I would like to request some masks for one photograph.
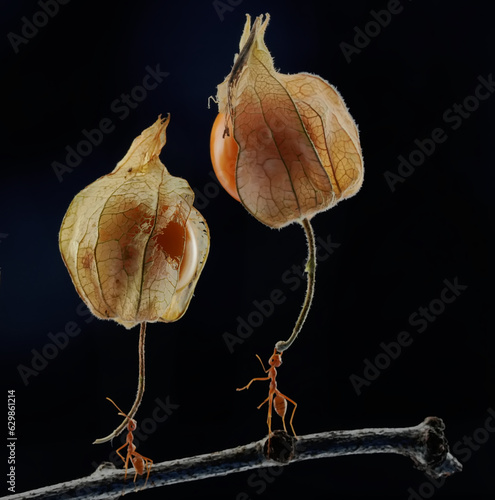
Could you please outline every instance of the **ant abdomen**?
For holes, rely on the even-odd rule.
[[[139,457],[132,457],[132,459],[131,459],[135,470],[139,475],[143,475],[144,471],[144,461],[141,457],[137,456]]]
[[[285,416],[287,408],[287,402],[285,398],[280,396],[281,395],[277,395],[274,399],[274,408],[276,412],[279,416],[283,418]]]

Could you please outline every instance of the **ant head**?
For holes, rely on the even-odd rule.
[[[132,432],[133,431],[135,431],[137,427],[137,423],[135,419],[129,419],[128,424],[128,430]],[[127,415],[122,415],[125,416]]]
[[[269,365],[278,368],[282,363],[282,353],[277,353],[279,352],[275,351],[269,360]]]

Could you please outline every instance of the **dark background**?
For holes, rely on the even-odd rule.
[[[24,15],[30,21],[41,8],[37,2],[2,3],[2,127],[0,217],[0,319],[3,396],[10,388],[16,391],[16,488],[18,492],[90,474],[120,444],[91,445],[92,441],[109,433],[121,420],[105,397],[110,396],[125,410],[133,403],[137,381],[137,328],[131,330],[77,313],[80,301],[60,257],[57,238],[61,221],[73,197],[85,186],[113,169],[135,137],[161,114],[172,113],[162,160],[172,174],[186,178],[198,194],[197,202],[211,229],[211,252],[187,314],[175,324],[149,324],[146,355],[147,388],[137,421],[149,420],[158,399],[178,406],[166,421],[152,428],[137,450],[157,462],[220,450],[260,439],[266,434],[266,409],[255,408],[267,395],[268,385],[260,382],[240,394],[234,390],[262,373],[255,353],[267,362],[275,341],[288,337],[303,299],[304,287],[281,277],[305,259],[306,245],[302,229],[294,225],[277,232],[264,227],[214,183],[209,155],[209,132],[217,109],[207,101],[231,69],[246,15],[272,14],[266,38],[277,68],[286,73],[316,72],[339,89],[359,126],[365,164],[365,182],[357,196],[314,218],[315,235],[341,245],[318,265],[316,299],[299,341],[285,354],[278,387],[299,403],[294,422],[298,435],[336,429],[411,426],[434,414],[445,420],[447,437],[465,468],[437,488],[405,458],[391,455],[347,457],[295,464],[263,481],[250,472],[139,493],[140,498],[197,498],[204,495],[234,500],[243,491],[251,498],[284,498],[296,493],[312,498],[410,498],[412,490],[427,498],[494,498],[493,459],[495,436],[483,428],[494,402],[492,302],[493,276],[493,144],[495,99],[493,95],[459,122],[444,121],[453,105],[473,96],[479,80],[495,71],[493,19],[482,3],[400,1],[403,10],[346,61],[340,43],[354,44],[356,28],[372,30],[373,13],[387,7],[386,2],[296,2],[239,0],[219,15],[213,2],[82,2],[68,2],[37,34],[14,49],[7,34],[21,34]],[[358,397],[348,377],[363,374],[365,359],[373,360],[382,350],[379,343],[395,341],[400,331],[408,331],[414,340]],[[65,163],[66,146],[75,147],[105,117],[116,126],[60,183],[51,166],[54,161]],[[266,299],[279,288],[287,299],[230,353],[223,334],[236,332],[238,318],[253,318],[254,302]],[[400,155],[408,156],[437,127],[448,136],[392,193],[383,173],[397,173]],[[158,66],[170,75],[123,119],[111,110],[112,103],[141,83],[148,67]],[[409,321],[410,315],[441,296],[445,279],[468,286],[421,334]],[[48,335],[60,332],[73,320],[81,330],[36,375],[19,375],[51,341]]]

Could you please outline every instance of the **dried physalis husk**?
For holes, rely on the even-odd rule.
[[[103,319],[112,319],[128,328],[142,322],[175,321],[185,313],[208,254],[209,246],[209,234],[206,222],[193,206],[194,194],[186,180],[171,176],[158,157],[166,141],[167,120],[159,119],[134,140],[128,152],[111,173],[100,178],[80,192],[71,203],[62,223],[59,238],[60,250],[77,291],[94,315]]]
[[[360,189],[363,179],[363,163],[357,127],[340,95],[334,87],[318,76],[305,73],[286,75],[277,72],[264,40],[269,18],[267,13],[265,20],[260,15],[252,25],[248,16],[240,43],[240,52],[236,57],[231,73],[218,88],[217,98],[219,113],[212,132],[211,143],[212,161],[219,180],[233,197],[241,201],[247,210],[263,223],[276,228],[310,217],[333,206],[343,199],[354,195]]]

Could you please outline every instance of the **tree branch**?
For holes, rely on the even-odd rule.
[[[428,417],[418,426],[403,428],[377,428],[335,431],[313,434],[293,438],[283,431],[276,431],[270,439],[265,438],[259,441],[235,448],[203,455],[154,464],[148,481],[145,485],[145,475],[136,483],[132,482],[133,473],[129,472],[127,482],[124,482],[124,471],[115,468],[111,463],[105,462],[90,476],[63,483],[9,496],[9,500],[40,499],[48,500],[63,499],[88,500],[113,499],[127,493],[144,489],[197,480],[276,465],[285,465],[304,460],[350,455],[385,453],[393,453],[403,455],[412,459],[416,468],[435,478],[447,476],[462,470],[462,465],[450,452],[444,433],[444,425],[442,420],[436,417]]]

